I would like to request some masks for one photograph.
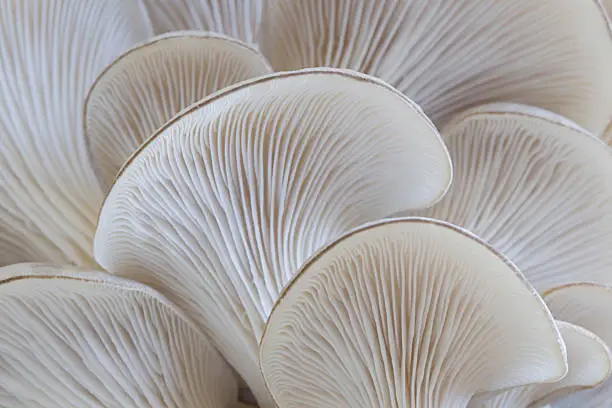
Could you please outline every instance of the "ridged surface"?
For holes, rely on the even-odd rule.
[[[0,255],[0,265],[21,261],[42,261],[91,263],[92,242],[96,216],[102,197],[89,162],[83,135],[82,107],[85,96],[96,75],[121,52],[151,34],[144,12],[133,1],[113,0],[91,3],[80,0],[3,0],[0,5],[0,143],[0,249],[6,249]]]
[[[610,317],[610,310],[612,310],[612,287],[586,283],[570,285],[553,289],[544,295],[545,300],[555,317],[582,326],[599,336],[608,346],[612,348],[612,323]],[[582,391],[562,399],[554,404],[554,408],[610,408],[612,404],[612,380],[608,379],[604,384],[590,390]]]
[[[262,19],[260,47],[277,71],[316,66],[327,66],[355,69],[384,79],[421,105],[436,124],[442,125],[455,113],[470,107],[489,102],[508,101],[538,106],[567,116],[597,134],[601,132],[612,116],[612,41],[603,13],[594,0],[379,0],[269,0]]]
[[[150,137],[160,126],[185,107],[220,89],[246,79],[265,74],[271,71],[263,56],[239,41],[218,35],[192,32],[183,32],[157,37],[131,50],[112,63],[95,83],[86,101],[85,131],[91,156],[99,180],[104,189],[108,190],[120,168],[141,143]]]
[[[0,269],[0,408],[92,408],[113,407],[136,408],[227,408],[236,398],[236,385],[230,369],[210,344],[162,298],[149,288],[102,273],[34,264],[21,264]]]
[[[261,363],[266,382],[278,405],[285,408],[397,407],[442,408],[465,407],[474,393],[534,382],[559,379],[566,371],[564,349],[553,320],[540,298],[513,267],[479,241],[453,227],[434,223],[430,220],[408,219],[366,227],[337,241],[305,265],[278,302],[269,319],[261,345]]]
[[[157,34],[179,30],[202,30],[223,33],[253,44],[256,42],[256,36],[260,21],[263,5],[266,0],[143,0],[146,6],[154,28]]]
[[[556,321],[567,350],[569,372],[563,379],[557,382],[534,384],[527,386],[515,388],[489,399],[483,403],[473,401],[469,404],[468,408],[539,408],[562,398],[571,393],[600,385],[604,381],[608,379],[612,369],[610,350],[603,340],[584,328],[566,322]]]
[[[431,123],[410,101],[377,80],[342,71],[316,70],[275,75],[233,88],[183,115],[156,137],[129,164],[112,189],[103,208],[95,240],[95,257],[108,271],[149,284],[168,295],[206,329],[217,346],[249,384],[262,406],[269,406],[258,367],[257,348],[265,320],[281,289],[308,256],[347,230],[368,221],[382,218],[401,208],[424,207],[437,200],[450,182],[450,165],[446,151]]]
[[[561,117],[533,108],[517,105],[505,104],[482,106],[460,116],[442,131],[453,161],[454,180],[448,194],[435,206],[418,214],[447,221],[463,227],[479,236],[513,261],[539,291],[561,284],[585,280],[589,281],[612,282],[612,199],[612,151],[600,141]]]

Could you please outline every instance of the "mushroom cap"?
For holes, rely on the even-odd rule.
[[[609,378],[612,371],[612,356],[609,348],[603,340],[591,332],[581,327],[562,321],[557,321],[557,325],[566,346],[568,362],[568,374],[560,381],[551,383],[533,384],[512,389],[498,394],[484,402],[477,398],[473,399],[468,408],[538,408],[543,407],[569,394],[582,390],[596,387]]]
[[[437,125],[442,125],[459,111],[488,102],[508,101],[538,106],[566,116],[598,135],[608,123],[612,110],[612,41],[605,17],[595,0],[576,1],[572,0],[441,0],[434,2],[427,0],[268,0],[263,13],[260,35],[260,47],[276,71],[316,66],[327,66],[353,69],[382,78],[417,102]]]
[[[154,28],[156,34],[180,30],[199,30],[223,33],[250,43],[255,43],[263,6],[265,0],[143,0]]]
[[[452,177],[448,154],[433,125],[416,105],[385,83],[374,78],[346,70],[314,69],[274,74],[241,83],[220,92],[182,112],[144,144],[119,175],[101,211],[94,249],[97,261],[110,272],[145,283],[165,293],[205,329],[217,347],[248,384],[262,406],[267,396],[258,366],[258,341],[268,314],[281,290],[306,258],[339,235],[363,223],[384,217],[402,208],[427,206],[441,198]]]
[[[173,32],[156,37],[131,49],[119,57],[102,72],[92,87],[85,103],[84,122],[88,148],[99,181],[103,189],[108,190],[120,168],[138,147],[162,125],[181,110],[191,104],[222,88],[250,78],[270,73],[271,69],[263,56],[249,46],[237,40],[217,34],[202,32]]]
[[[599,336],[608,346],[612,348],[612,319],[610,319],[610,310],[612,310],[612,287],[591,283],[576,283],[553,288],[543,294],[545,300],[555,317],[581,326]],[[554,408],[599,408],[608,407],[612,398],[612,380],[608,379],[604,384],[589,390],[579,392],[566,397],[554,404]]]
[[[76,408],[97,407],[133,407],[137,406],[191,408],[225,408],[236,400],[237,390],[232,371],[204,336],[166,299],[146,286],[101,272],[41,264],[17,264],[0,269],[0,406],[15,408],[48,407]]]
[[[512,104],[492,104],[470,110],[458,116],[441,131],[453,160],[454,174],[453,184],[444,199],[430,209],[415,214],[443,220],[463,227],[479,236],[513,261],[538,290],[544,290],[560,284],[585,280],[612,282],[612,252],[608,250],[612,245],[612,151],[602,142],[570,121],[552,113],[535,108]]]
[[[280,297],[269,318],[260,346],[261,367],[266,383],[278,406],[285,408],[304,407],[359,407],[368,408],[391,407],[465,407],[473,394],[536,382],[557,381],[566,374],[565,348],[553,319],[540,297],[511,263],[473,235],[453,225],[427,219],[410,218],[382,221],[353,230],[308,260]]]
[[[151,36],[150,24],[139,2],[119,0],[88,2],[80,0],[4,0],[0,12],[0,101],[0,266],[23,261],[48,261],[61,263],[94,264],[92,257],[92,240],[102,196],[88,157],[83,134],[82,107],[86,93],[98,73],[122,51]]]

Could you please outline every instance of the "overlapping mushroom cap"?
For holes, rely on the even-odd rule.
[[[236,385],[232,371],[204,336],[172,305],[160,295],[146,286],[100,272],[38,264],[17,264],[0,269],[0,406],[14,408],[50,407],[67,408],[122,407],[229,408],[236,400]]]
[[[280,408],[398,407],[441,408],[466,407],[473,394],[532,383],[560,380],[566,373],[565,348],[553,319],[542,300],[513,265],[477,238],[454,226],[426,219],[399,219],[369,225],[347,234],[309,260],[286,289],[271,314],[261,344],[261,365],[267,385]]]
[[[435,206],[417,214],[447,221],[463,227],[479,236],[513,261],[537,289],[544,290],[558,285],[581,280],[607,282],[612,281],[612,213],[612,151],[602,142],[562,117],[534,108],[511,104],[494,104],[476,108],[458,116],[441,131],[450,152],[454,169],[454,181],[447,195]]]
[[[568,359],[568,374],[561,380],[553,383],[533,384],[527,386],[519,387],[499,393],[493,397],[482,396],[471,401],[469,408],[536,408],[543,407],[554,401],[561,400],[567,395],[579,391],[600,386],[612,374],[612,356],[610,350],[603,340],[591,332],[581,327],[566,322],[556,321],[566,347]]]
[[[568,117],[596,134],[600,134],[612,117],[612,41],[607,22],[596,0],[436,0],[268,0],[261,22],[260,48],[277,71],[316,66],[328,66],[358,70],[382,78],[420,104],[436,124],[443,124],[454,114],[470,107],[489,102],[508,101],[538,106]]]
[[[143,0],[149,14],[154,29],[157,34],[180,30],[198,30],[219,32],[250,43],[255,43],[260,21],[263,6],[267,0]]]
[[[172,32],[152,39],[129,50],[117,59],[97,78],[85,102],[85,134],[92,161],[101,185],[105,191],[109,189],[117,173],[124,163],[138,147],[162,125],[182,109],[218,90],[246,79],[270,73],[271,69],[263,57],[255,50],[237,40],[216,34],[201,32]]]
[[[23,261],[47,261],[92,264],[91,251],[97,211],[103,198],[90,165],[83,136],[82,105],[89,87],[99,72],[121,52],[152,35],[144,10],[135,1],[115,0],[90,2],[79,0],[4,0],[0,7],[0,259],[0,265]]]
[[[578,283],[580,284],[565,285],[551,289],[544,294],[544,298],[550,309],[556,317],[581,326],[596,334],[610,346],[612,345],[612,320],[609,315],[612,308],[612,287],[589,283]],[[554,404],[554,408],[599,408],[608,407],[612,399],[612,382],[609,378],[604,384],[590,390],[582,391],[567,397]]]
[[[452,177],[448,153],[432,124],[414,104],[391,87],[371,77],[345,70],[316,69],[270,75],[242,83],[219,93],[183,112],[150,140],[123,170],[111,191],[102,210],[95,240],[95,259],[108,271],[143,282],[165,293],[208,331],[216,345],[252,388],[261,404],[266,404],[266,394],[258,367],[257,348],[265,321],[282,288],[308,256],[349,229],[407,208],[423,208],[437,201],[446,190]]]

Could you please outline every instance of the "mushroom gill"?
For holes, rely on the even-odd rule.
[[[231,369],[207,340],[184,315],[160,295],[146,286],[101,272],[42,264],[14,264],[0,269],[0,406],[14,408],[50,407],[65,408],[131,407],[200,408],[226,408],[236,401],[237,387]]]
[[[609,121],[612,110],[612,44],[609,27],[601,9],[594,0],[377,0],[268,0],[264,7],[260,36],[260,48],[277,71],[318,66],[327,66],[357,70],[383,79],[417,102],[437,125],[443,125],[455,114],[468,108],[490,102],[505,101],[533,105],[564,115],[598,135]]]
[[[465,408],[474,394],[538,382],[552,382],[563,378],[567,370],[565,348],[553,319],[541,298],[511,263],[474,236],[452,225],[428,219],[408,218],[379,222],[351,231],[312,257],[288,285],[272,311],[261,342],[260,356],[262,372],[275,402],[282,408],[407,407],[432,408]]]
[[[541,109],[513,104],[492,104],[475,108],[457,116],[441,132],[450,152],[454,169],[454,181],[447,195],[439,203],[427,210],[409,213],[444,220],[460,226],[479,236],[514,262],[536,288],[542,291],[558,285],[585,280],[612,283],[612,252],[608,250],[612,245],[612,152],[606,145],[586,131],[564,118]]]
[[[150,26],[143,9],[135,1],[115,0],[88,2],[81,0],[2,0],[0,11],[0,266],[23,261],[44,261],[93,265],[92,244],[97,212],[103,197],[90,164],[84,139],[81,109],[87,91],[98,73],[122,51],[151,36]]]
[[[85,134],[91,159],[99,181],[104,190],[109,189],[117,173],[132,153],[162,125],[182,109],[225,87],[244,80],[272,72],[265,59],[254,49],[237,40],[217,34],[200,32],[175,32],[156,37],[127,51],[107,67],[94,83],[85,102]]]
[[[258,366],[258,342],[269,313],[280,292],[304,260],[333,239],[352,228],[403,209],[425,207],[441,199],[452,178],[448,153],[433,125],[416,105],[385,83],[374,78],[347,70],[311,69],[261,77],[232,86],[187,109],[158,131],[127,164],[110,192],[101,212],[95,243],[95,259],[110,272],[148,284],[168,296],[202,326],[218,348],[248,384],[263,407],[271,406]]]

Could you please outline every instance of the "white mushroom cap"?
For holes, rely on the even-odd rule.
[[[434,127],[419,108],[397,91],[375,78],[345,70],[316,69],[270,75],[245,82],[216,94],[178,115],[143,146],[118,178],[103,207],[95,240],[95,257],[108,271],[148,284],[166,294],[208,332],[215,344],[250,386],[261,405],[270,406],[258,366],[258,341],[268,314],[281,290],[306,258],[342,233],[363,223],[385,217],[402,208],[426,207],[437,201],[446,190],[452,177],[449,156]]]
[[[154,38],[129,50],[113,62],[98,78],[92,87],[85,104],[85,133],[92,160],[99,180],[104,190],[108,190],[120,168],[136,149],[162,125],[182,109],[222,88],[252,77],[270,73],[271,69],[263,56],[242,42],[218,34],[195,32],[174,32]]]
[[[202,30],[223,33],[250,43],[255,43],[263,6],[265,0],[144,0],[147,9],[156,34],[179,30]]]
[[[76,0],[3,0],[0,10],[0,266],[21,261],[45,261],[93,264],[91,256],[93,233],[102,196],[90,164],[83,135],[82,106],[86,94],[97,74],[121,52],[152,35],[146,14],[138,2],[121,0],[90,1]]]
[[[567,350],[569,373],[561,380],[557,382],[540,384],[532,384],[527,386],[515,388],[498,394],[491,398],[484,397],[473,399],[469,406],[471,408],[540,408],[571,393],[598,386],[608,379],[612,371],[612,356],[609,348],[603,340],[591,332],[581,327],[566,322],[556,321]],[[480,401],[486,399],[485,403]]]
[[[473,394],[536,382],[557,381],[566,374],[565,348],[553,319],[540,297],[512,264],[481,241],[465,231],[451,225],[432,220],[408,218],[381,222],[352,231],[310,259],[284,291],[272,312],[261,342],[260,361],[266,383],[278,406],[284,408],[396,407],[443,408],[466,407]]]
[[[430,209],[416,214],[447,221],[465,228],[479,236],[513,261],[539,291],[564,283],[586,280],[612,282],[612,212],[612,151],[598,139],[563,117],[535,108],[512,104],[493,104],[476,108],[456,117],[442,132],[450,152],[454,168],[454,181],[448,193],[441,202]]]
[[[612,346],[612,321],[610,314],[612,307],[612,287],[590,283],[579,283],[553,288],[544,294],[544,298],[555,317],[582,326],[600,337],[608,346]],[[576,393],[562,399],[554,404],[554,408],[608,408],[612,399],[612,380],[608,379],[603,385],[589,390]]]
[[[566,116],[598,135],[606,125],[612,112],[612,43],[606,20],[601,9],[594,0],[440,0],[433,2],[429,0],[269,0],[263,13],[260,36],[260,48],[277,71],[315,66],[328,66],[353,69],[382,78],[417,102],[436,124],[443,124],[454,114],[467,108],[488,102],[507,101],[538,106]]]
[[[232,371],[207,340],[179,311],[160,295],[145,286],[100,272],[38,264],[19,264],[0,269],[0,406],[14,408],[44,407],[49,408],[150,407],[161,408],[225,408],[235,401],[237,390]]]

